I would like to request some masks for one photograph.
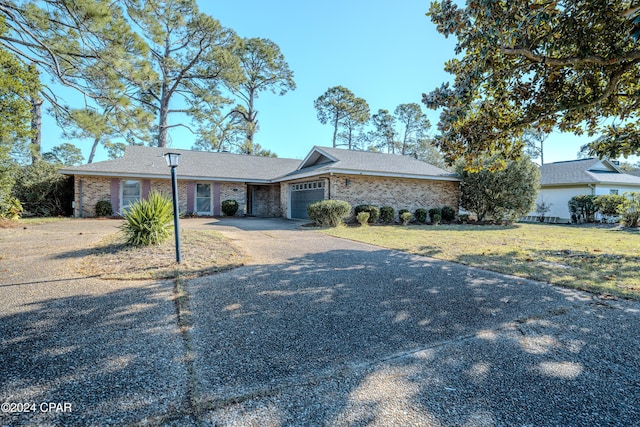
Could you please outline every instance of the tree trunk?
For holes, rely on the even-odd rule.
[[[246,137],[247,140],[249,144],[253,145],[254,130],[252,128],[254,123],[250,122],[247,130]]]
[[[42,123],[42,117],[41,108],[44,100],[36,94],[31,96],[30,100],[32,107],[32,112],[31,127],[33,134],[31,141],[31,150],[32,162],[36,162],[41,156],[41,145]]]
[[[162,148],[166,147],[167,141],[167,129],[168,107],[168,99],[163,98],[161,102],[160,110],[159,115],[159,120],[158,133],[157,146]]]
[[[257,128],[257,121],[256,119],[257,115],[257,111],[254,111],[253,107],[254,99],[254,90],[250,90],[249,98],[247,115],[248,119],[248,126],[246,136],[246,138],[250,145],[253,146],[253,138]]]
[[[338,113],[336,113],[334,123],[333,142],[333,148],[336,148],[336,143],[338,127],[339,117]]]
[[[348,142],[348,149],[350,150],[354,149],[352,147],[352,129],[349,129]]]
[[[93,143],[92,146],[88,160],[89,165],[91,163],[92,163],[93,160],[96,152],[97,147],[100,141],[100,138],[95,138]]]
[[[160,103],[159,114],[158,131],[157,146],[163,148],[167,146],[168,122],[170,94],[167,82],[163,81],[161,85],[160,94]]]

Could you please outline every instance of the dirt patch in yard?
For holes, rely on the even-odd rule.
[[[136,248],[125,245],[121,233],[113,234],[101,240],[79,263],[78,267],[79,273],[89,276],[98,276],[105,279],[134,280],[149,279],[169,279],[179,276],[189,278],[207,275],[243,265],[245,261],[245,255],[220,234],[213,231],[191,230],[183,230],[181,236],[182,264],[176,263],[175,241],[173,237],[159,245]]]

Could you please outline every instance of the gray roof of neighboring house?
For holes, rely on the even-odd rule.
[[[457,175],[427,163],[408,156],[331,148],[315,146],[297,169],[280,178],[280,180],[293,179],[301,177],[333,172],[338,173],[385,176],[416,178],[424,178],[455,181],[459,180]]]
[[[640,186],[640,177],[634,176],[621,172],[616,165],[606,160],[602,160],[592,159],[577,160],[545,164],[540,167],[541,175],[540,185],[545,186],[555,186],[585,184],[593,184],[606,183],[632,185]]]
[[[137,146],[127,146],[123,158],[60,169],[61,173],[69,175],[89,175],[98,176],[163,178],[170,176],[170,169],[166,164],[163,154],[167,152],[176,152],[181,154],[177,172],[180,178],[229,181],[272,182],[283,181],[334,172],[341,173],[458,181],[456,175],[427,163],[406,156],[321,147],[314,147],[306,158],[302,161],[294,159],[274,158],[222,153]]]
[[[61,169],[60,173],[69,174],[106,176],[157,177],[166,177],[170,176],[170,170],[165,161],[163,154],[167,152],[175,152],[181,154],[177,173],[180,178],[205,179],[213,179],[225,181],[243,181],[266,182],[289,172],[297,167],[301,161],[295,159],[273,158],[225,153],[172,149],[138,146],[127,146],[123,158]]]
[[[625,173],[635,176],[639,176],[640,178],[640,169],[635,169],[635,170],[627,172]]]

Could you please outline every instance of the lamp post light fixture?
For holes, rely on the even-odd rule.
[[[174,225],[175,242],[176,252],[176,259],[177,263],[181,263],[182,258],[181,255],[180,241],[179,220],[178,206],[179,202],[178,196],[177,181],[176,171],[175,170],[179,163],[180,154],[169,152],[164,154],[167,164],[171,169],[172,190]]]

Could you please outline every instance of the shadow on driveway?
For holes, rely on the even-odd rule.
[[[34,402],[37,410],[27,413],[0,413],[0,425],[124,425],[155,417],[174,416],[185,408],[188,384],[182,337],[176,326],[175,307],[171,299],[173,285],[169,282],[148,282],[142,287],[139,282],[129,286],[120,283],[118,288],[108,291],[109,285],[102,281],[95,281],[96,292],[87,286],[84,294],[46,299],[21,306],[18,313],[0,316],[0,332],[2,347],[0,354],[0,402]],[[40,412],[39,404],[49,402],[71,405],[69,411]]]
[[[639,304],[626,301],[610,305],[578,292],[420,257],[335,240],[337,246],[353,246],[295,257],[284,263],[246,267],[210,278],[202,278],[189,283],[199,388],[210,411],[208,422],[226,424],[231,419],[242,425],[362,425],[372,423],[378,425],[633,425],[640,417],[636,403],[640,395],[640,371]]]
[[[214,226],[219,229],[235,228],[240,230],[247,231],[285,230],[294,230],[306,224],[310,224],[308,220],[293,220],[282,218],[269,218],[247,217],[224,217],[220,218],[213,218],[208,221],[202,218],[194,219],[185,219],[180,221],[184,228],[195,226],[199,224],[206,226]]]

